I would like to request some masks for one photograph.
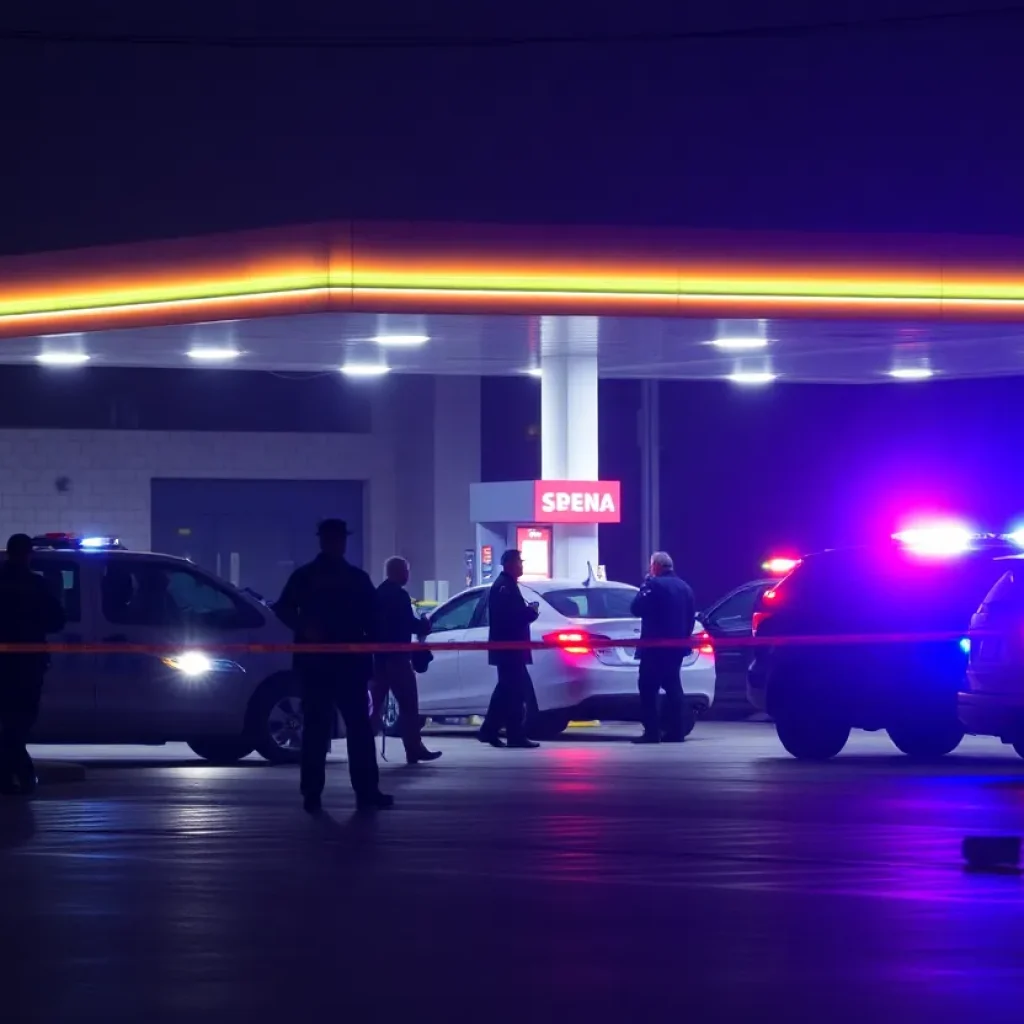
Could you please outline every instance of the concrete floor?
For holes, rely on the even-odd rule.
[[[4,1021],[390,1021],[768,1021],[1019,1021],[1024,993],[1024,884],[1019,876],[972,876],[961,870],[959,844],[966,834],[1024,832],[1024,762],[992,741],[972,740],[938,766],[915,766],[894,752],[883,737],[859,735],[835,763],[810,767],[784,757],[769,725],[704,723],[683,746],[633,748],[614,730],[585,731],[535,752],[490,750],[459,734],[433,738],[446,756],[431,766],[383,765],[384,786],[397,795],[398,807],[374,819],[354,818],[343,762],[329,772],[326,819],[309,820],[298,806],[296,771],[252,761],[230,768],[205,767],[182,748],[47,748],[39,754],[90,758],[87,782],[46,788],[34,803],[0,802],[0,898],[3,902]]]

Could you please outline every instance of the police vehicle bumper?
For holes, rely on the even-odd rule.
[[[958,696],[958,717],[967,732],[976,735],[995,736],[1006,742],[1014,742],[1024,739],[1024,695],[969,692],[961,692]]]

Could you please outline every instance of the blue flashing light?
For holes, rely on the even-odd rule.
[[[97,549],[117,547],[119,543],[117,538],[111,537],[94,536],[82,538],[79,542],[79,546],[84,549]]]
[[[954,523],[937,523],[904,530],[893,535],[893,539],[915,554],[934,556],[945,556],[961,554],[969,550],[973,543],[983,536],[960,524]]]
[[[959,642],[959,647],[961,651],[964,655],[969,655],[970,653],[971,646],[969,638],[961,638]]]

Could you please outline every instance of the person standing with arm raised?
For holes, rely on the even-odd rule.
[[[533,662],[530,648],[505,650],[489,650],[488,662],[497,668],[497,681],[485,719],[478,735],[480,741],[499,748],[504,746],[499,734],[504,727],[508,747],[529,749],[540,746],[528,738],[525,727],[528,703],[532,694],[532,681],[527,667]],[[526,603],[517,582],[523,574],[522,556],[518,550],[511,549],[504,552],[501,559],[502,570],[491,587],[488,595],[489,641],[493,643],[518,642],[529,643],[531,639],[530,625],[539,617],[538,602]]]
[[[641,620],[640,666],[638,684],[644,733],[635,743],[682,742],[684,701],[680,675],[683,660],[690,652],[689,644],[696,620],[695,600],[690,586],[675,574],[673,559],[666,552],[655,552],[651,557],[649,573],[632,603],[631,613]],[[667,708],[666,725],[663,737],[658,712],[658,698],[661,691],[665,691]],[[654,641],[651,646],[643,647],[643,641]]]

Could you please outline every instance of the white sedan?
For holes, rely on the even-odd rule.
[[[603,719],[625,721],[639,721],[638,666],[635,647],[592,647],[590,639],[636,640],[640,633],[640,622],[629,610],[638,588],[616,582],[549,580],[519,584],[526,602],[538,601],[540,614],[531,627],[533,640],[551,643],[551,650],[534,650],[531,671],[536,700],[528,725],[531,736],[552,738],[562,732],[571,720]],[[487,650],[435,650],[428,671],[419,677],[420,712],[426,717],[461,717],[485,714],[496,679],[496,670],[487,663]],[[488,640],[488,586],[462,591],[431,614],[430,643],[444,645]],[[687,721],[685,731],[690,732],[698,716],[713,704],[715,688],[715,665],[710,640],[697,622],[693,651],[684,661],[682,676]],[[389,732],[398,730],[397,707],[391,699],[384,715]]]

